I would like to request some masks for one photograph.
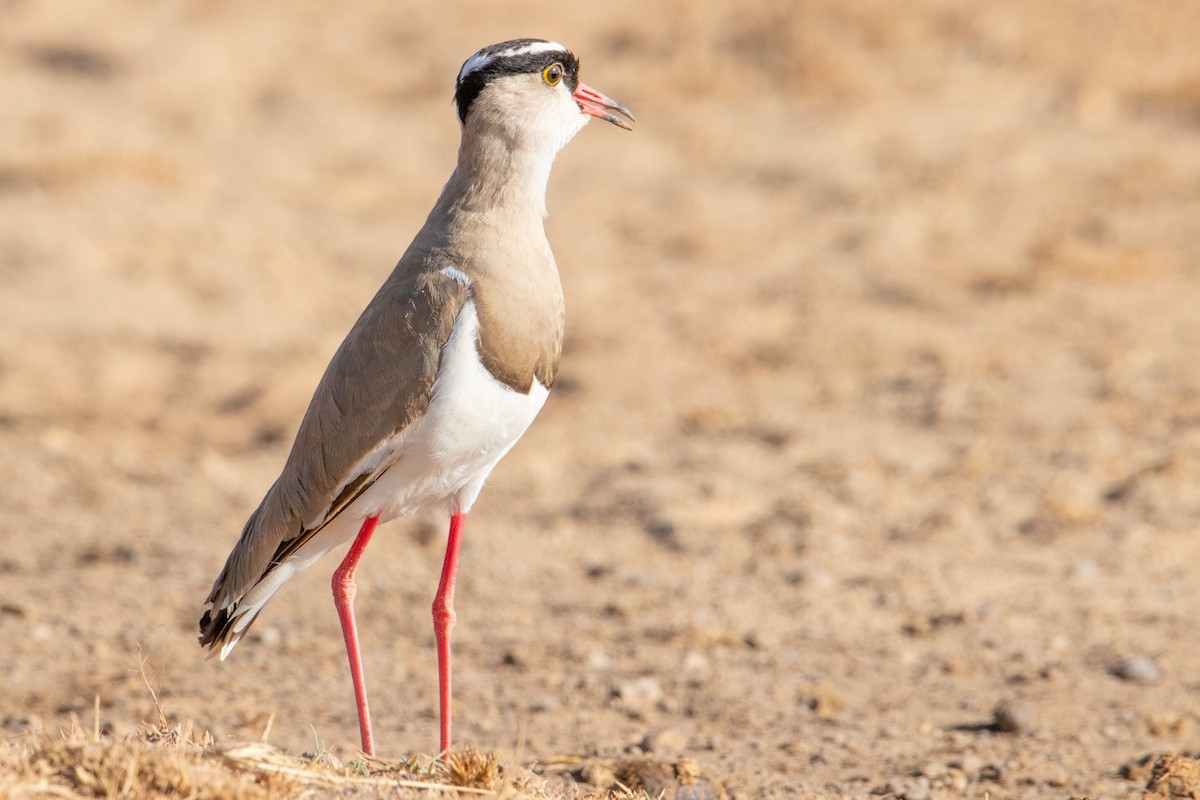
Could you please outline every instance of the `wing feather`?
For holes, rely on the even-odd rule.
[[[381,464],[363,474],[350,474],[371,453],[422,415],[428,406],[440,364],[441,353],[461,311],[471,295],[471,286],[432,266],[425,271],[404,276],[398,268],[371,301],[331,360],[312,398],[283,471],[246,524],[208,598],[201,624],[201,643],[217,647],[229,636],[240,599],[361,495],[389,465]]]

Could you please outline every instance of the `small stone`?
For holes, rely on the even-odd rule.
[[[904,786],[903,797],[907,800],[929,800],[931,792],[931,784],[928,778],[921,776],[908,781]]]
[[[687,737],[675,729],[665,728],[648,734],[642,739],[640,746],[643,752],[659,754],[678,754],[684,752],[687,746]]]
[[[614,570],[613,566],[609,564],[594,564],[587,567],[585,573],[588,578],[595,579],[603,578],[613,574]]]
[[[1032,713],[1027,705],[1018,701],[1002,700],[993,709],[993,716],[992,727],[995,731],[1005,733],[1017,733],[1029,730],[1032,724]]]
[[[941,670],[948,675],[968,675],[977,670],[977,663],[965,658],[950,657],[943,660],[940,665]]]
[[[609,670],[612,666],[612,660],[605,651],[597,647],[592,649],[588,654],[587,659],[587,664],[588,668],[598,671]]]
[[[1141,684],[1152,684],[1158,681],[1160,674],[1158,666],[1149,658],[1139,655],[1134,655],[1125,658],[1112,667],[1110,673],[1121,680]]]
[[[964,753],[957,761],[949,763],[951,767],[956,767],[966,774],[971,775],[977,774],[985,765],[983,758],[975,753]]]
[[[1123,764],[1119,770],[1119,774],[1123,779],[1140,783],[1144,783],[1149,779],[1154,762],[1159,755],[1155,753],[1150,753],[1138,759]]]
[[[586,783],[596,787],[606,789],[614,784],[616,779],[612,762],[598,761],[586,764],[580,769],[580,778]]]
[[[672,520],[658,518],[647,522],[644,526],[644,531],[655,541],[671,550],[680,550],[681,547],[675,536],[677,526]]]
[[[926,777],[918,777],[905,781],[891,782],[882,787],[877,787],[871,792],[874,794],[892,797],[904,800],[928,800],[931,793],[931,783]]]
[[[1184,739],[1191,738],[1193,725],[1190,717],[1174,712],[1161,712],[1146,715],[1146,724],[1151,735],[1160,738],[1173,738]]]
[[[22,734],[27,733],[40,727],[41,722],[40,717],[15,714],[7,714],[0,723],[0,728],[7,733],[14,734]]]
[[[820,717],[828,717],[845,709],[845,703],[839,694],[825,684],[818,684],[802,691],[799,702]]]
[[[619,683],[614,691],[626,711],[637,716],[643,716],[653,708],[663,697],[663,692],[659,681],[652,677],[643,677]]]
[[[1083,581],[1093,581],[1103,577],[1103,570],[1097,562],[1091,559],[1081,558],[1073,562],[1067,569],[1068,576]]]
[[[508,649],[503,655],[501,659],[502,666],[511,667],[523,670],[526,666],[526,661],[519,653],[512,649]]]
[[[752,630],[745,633],[742,638],[744,644],[751,649],[763,651],[771,651],[778,650],[781,645],[781,640],[777,632],[773,628],[765,627],[759,630]]]
[[[816,565],[803,565],[796,569],[788,571],[784,576],[784,580],[791,585],[802,586],[816,592],[823,592],[832,590],[837,582],[827,571]]]
[[[1007,772],[1003,766],[995,764],[986,764],[980,768],[978,777],[980,781],[1002,783],[1006,780]]]
[[[682,664],[682,671],[689,676],[699,679],[707,679],[711,674],[712,670],[711,663],[707,657],[696,651],[690,651],[684,658]]]

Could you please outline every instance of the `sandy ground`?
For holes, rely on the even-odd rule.
[[[539,421],[494,474],[467,526],[455,633],[458,742],[542,763],[579,754],[689,756],[734,796],[1138,797],[1143,785],[1118,771],[1143,754],[1200,748],[1200,232],[1200,7],[1185,1],[951,2],[544,3],[52,2],[5,0],[0,3],[0,710],[6,736],[88,717],[98,694],[103,724],[121,733],[155,713],[137,666],[144,657],[168,713],[225,739],[269,737],[279,747],[352,752],[357,740],[352,696],[328,584],[332,557],[285,587],[228,662],[205,662],[194,638],[202,601],[244,520],[278,472],[316,380],[336,345],[415,232],[453,165],[458,133],[450,98],[455,70],[479,46],[515,36],[553,37],[582,55],[585,80],[631,106],[642,120],[635,134],[593,123],[560,156],[551,181],[547,228],[562,271],[570,317],[560,382]],[[429,753],[436,745],[436,674],[429,615],[446,521],[430,517],[386,526],[359,570],[359,609],[377,736],[384,754]]]

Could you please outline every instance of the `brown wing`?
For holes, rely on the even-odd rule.
[[[348,474],[365,455],[425,413],[439,369],[441,352],[470,293],[468,286],[437,270],[403,276],[398,268],[369,304],[332,359],[313,396],[284,469],[246,525],[207,601],[214,611],[201,621],[202,641],[216,637],[221,607],[235,603],[278,564],[328,523],[372,483],[377,476]]]

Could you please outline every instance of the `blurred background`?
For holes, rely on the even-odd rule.
[[[459,132],[450,98],[458,66],[480,46],[523,35],[561,40],[582,58],[584,80],[637,112],[636,133],[591,124],[560,156],[551,179],[547,228],[565,284],[569,328],[559,384],[539,421],[494,474],[469,522],[458,595],[456,722],[461,743],[543,759],[582,753],[686,752],[741,797],[880,791],[1002,797],[1136,794],[1119,767],[1145,753],[1198,747],[1200,552],[1200,5],[1183,0],[954,2],[528,3],[1,1],[0,30],[0,715],[5,734],[65,724],[100,700],[103,723],[120,733],[155,714],[138,669],[142,658],[169,716],[228,737],[257,738],[272,717],[271,742],[295,750],[357,743],[354,706],[325,561],[284,588],[228,662],[205,662],[194,638],[203,600],[247,516],[277,474],[323,365],[417,230],[453,167]],[[445,520],[430,517],[387,525],[359,569],[359,614],[378,742],[387,755],[432,751],[436,741],[436,674],[429,611],[441,561]]]

